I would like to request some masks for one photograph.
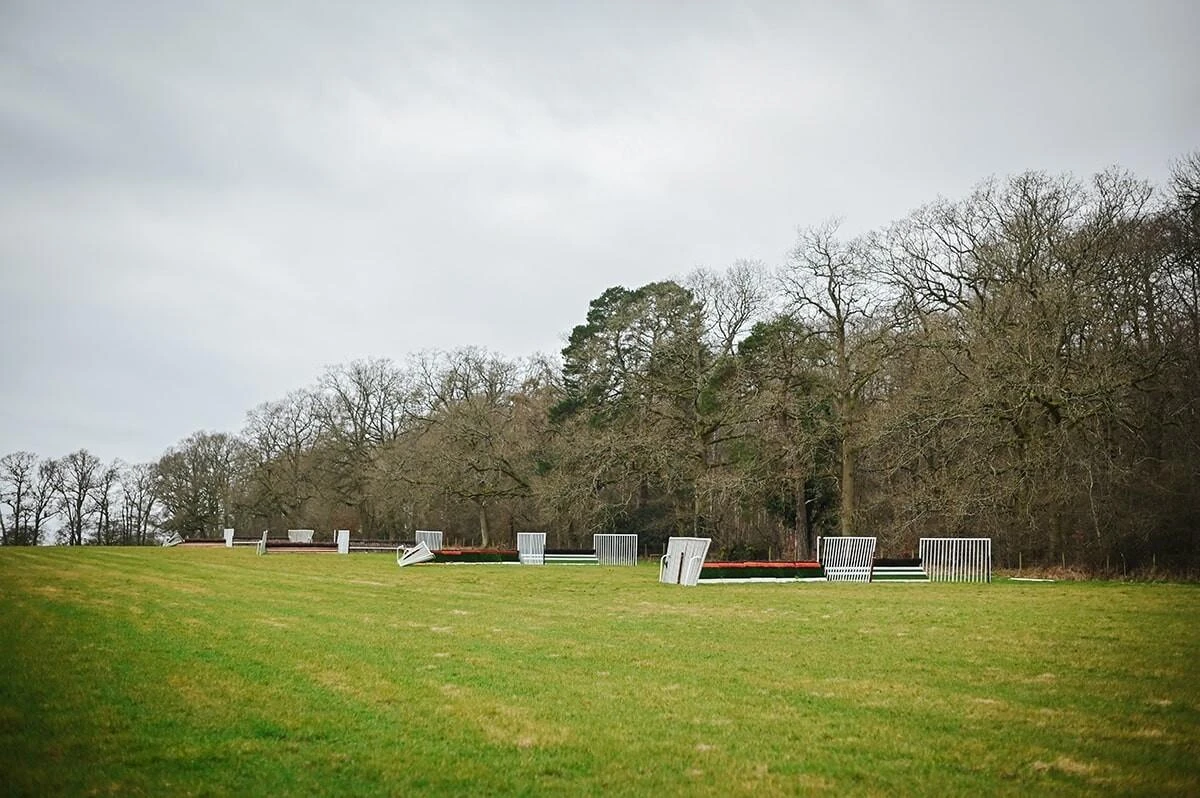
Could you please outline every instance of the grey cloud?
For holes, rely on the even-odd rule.
[[[1194,4],[942,3],[606,3],[298,4],[13,3],[0,12],[0,255],[5,281],[0,314],[21,331],[4,346],[0,390],[0,452],[27,447],[48,456],[86,445],[103,457],[149,458],[196,428],[236,429],[246,409],[312,381],[324,365],[355,358],[477,343],[516,355],[555,349],[604,287],[637,284],[744,257],[779,262],[799,226],[841,214],[852,231],[882,225],[940,194],[958,195],[985,176],[1035,168],[1090,173],[1116,162],[1161,181],[1170,160],[1200,143],[1200,65],[1191,40],[1200,23]]]

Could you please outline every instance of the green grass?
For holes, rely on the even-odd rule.
[[[1089,794],[1200,795],[1200,588],[1185,585],[1103,584],[881,585],[823,584],[664,586],[651,565],[633,568],[422,565],[398,570],[392,556],[256,555],[249,549],[0,549],[0,791],[6,795],[366,795]]]

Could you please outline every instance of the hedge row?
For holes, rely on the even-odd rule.
[[[745,563],[716,563],[706,564],[701,568],[700,579],[727,579],[772,578],[784,579],[791,578],[804,579],[819,579],[825,576],[823,568],[817,563],[789,563],[747,562]]]
[[[445,549],[434,551],[434,562],[447,563],[458,563],[519,562],[518,552],[514,550],[500,550],[496,549],[486,550],[480,549],[466,550]]]

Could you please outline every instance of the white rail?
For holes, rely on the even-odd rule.
[[[415,544],[425,543],[428,548],[432,551],[443,549],[443,532],[434,530],[415,530]]]
[[[990,582],[992,569],[991,538],[920,538],[919,543],[919,552],[924,570],[932,582]]]
[[[527,565],[545,565],[545,544],[546,534],[542,532],[517,533],[517,545],[520,563]]]
[[[397,564],[401,567],[428,561],[434,559],[434,555],[426,543],[420,542],[415,547],[406,550],[402,547],[397,547]]]
[[[638,535],[634,534],[610,534],[600,533],[593,536],[593,545],[598,563],[602,565],[636,566],[637,562]]]
[[[818,559],[824,569],[828,581],[845,581],[870,582],[872,566],[877,539],[873,537],[848,537],[821,537],[818,542]]]
[[[671,537],[668,541],[667,551],[660,559],[660,582],[670,584],[678,584],[686,586],[696,586],[711,542],[711,538],[681,537]]]

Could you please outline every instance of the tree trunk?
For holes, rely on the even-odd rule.
[[[838,386],[837,407],[841,432],[840,459],[841,475],[840,496],[841,500],[840,529],[842,536],[853,535],[853,518],[855,510],[854,454],[852,440],[854,433],[852,415],[855,409],[852,382],[852,371],[847,347],[848,333],[844,319],[840,319],[837,330]]]
[[[847,396],[841,396],[838,402],[838,409],[841,431],[840,452],[840,533],[844,536],[853,535],[853,519],[856,508],[855,477],[854,470],[854,453],[852,438],[854,433],[850,416],[852,412],[852,399]]]
[[[853,462],[853,456],[848,441],[843,437],[841,459],[841,532],[843,536],[853,535],[853,517],[855,510],[855,488]]]
[[[794,560],[799,561],[806,561],[811,559],[813,555],[809,511],[809,507],[807,499],[807,479],[800,479],[798,483],[795,492],[796,497],[794,531]]]
[[[481,544],[484,548],[490,545],[489,523],[488,518],[486,505],[481,503],[479,506],[479,521],[481,540]]]

